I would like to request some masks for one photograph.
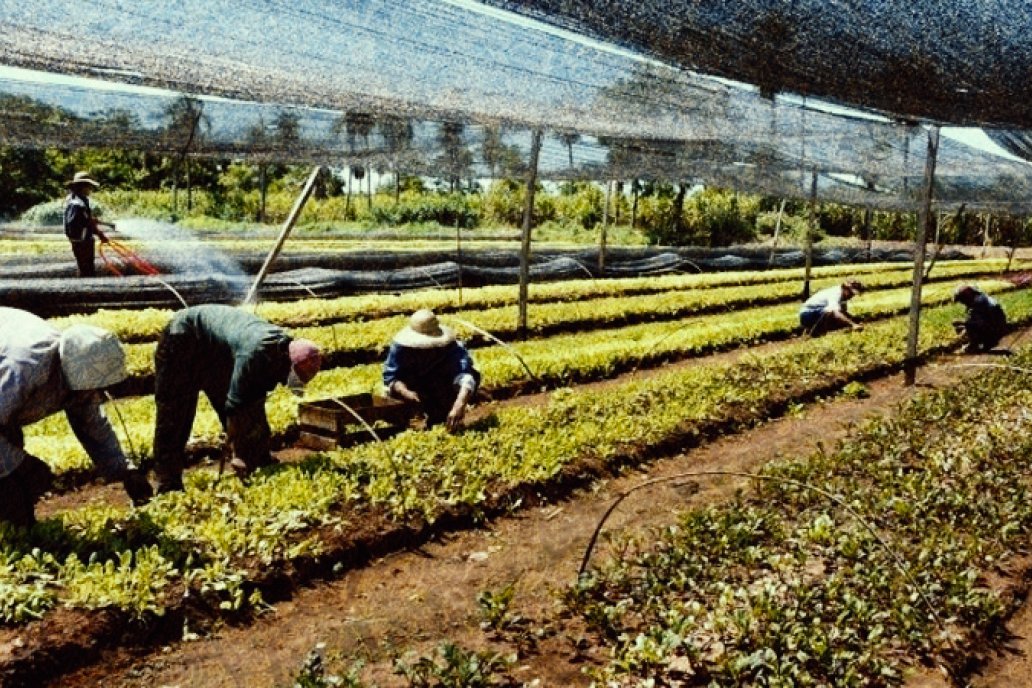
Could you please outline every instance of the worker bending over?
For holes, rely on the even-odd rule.
[[[184,453],[195,415],[199,393],[203,391],[218,415],[234,455],[230,465],[241,478],[258,468],[275,462],[270,453],[270,430],[265,411],[266,395],[280,383],[297,389],[313,378],[322,365],[319,348],[309,340],[293,338],[284,330],[242,310],[226,305],[199,305],[177,312],[163,331],[155,355],[155,399],[157,411],[154,441],[154,453],[159,493],[183,490]]]
[[[383,369],[383,382],[390,395],[419,403],[426,415],[428,428],[444,422],[450,431],[458,428],[479,385],[481,377],[469,353],[450,328],[441,325],[432,310],[422,309],[412,315],[407,326],[398,332],[393,339]]]
[[[863,291],[863,286],[859,281],[851,280],[838,285],[823,289],[815,293],[804,303],[799,312],[800,322],[803,328],[812,336],[819,336],[829,331],[846,328],[861,329],[863,327],[848,316],[847,302]]]
[[[143,474],[125,456],[113,430],[101,407],[101,390],[122,381],[126,376],[124,353],[116,337],[106,330],[86,325],[73,326],[62,332],[35,315],[18,309],[0,307],[0,519],[22,526],[35,524],[34,508],[36,501],[52,486],[53,474],[44,461],[25,452],[23,427],[63,410],[75,435],[104,478],[121,481],[132,502],[139,505],[150,499],[152,491]]]
[[[992,350],[1007,332],[1007,321],[1005,313],[997,301],[972,285],[961,285],[954,291],[954,300],[964,305],[967,309],[966,319],[953,321],[954,328],[966,341],[965,351],[970,354]]]

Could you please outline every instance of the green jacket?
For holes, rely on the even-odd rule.
[[[267,394],[278,384],[285,383],[291,368],[288,346],[292,339],[284,330],[242,310],[230,306],[213,304],[190,307],[175,314],[168,327],[168,333],[191,341],[194,360],[181,362],[185,365],[193,365],[197,374],[227,389],[225,408],[221,410],[227,416],[252,403],[264,400]]]

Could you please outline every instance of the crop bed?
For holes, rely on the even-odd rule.
[[[527,389],[537,391],[574,383],[605,379],[633,368],[657,366],[670,361],[746,345],[787,338],[798,332],[797,306],[793,303],[704,317],[676,323],[649,324],[529,341],[512,346],[524,363],[504,347],[483,348],[476,353],[478,368],[483,372],[489,394],[499,399]],[[67,485],[77,484],[90,475],[89,461],[63,417],[57,414],[27,429],[27,447],[46,458]],[[131,448],[137,458],[145,464],[150,458],[154,412],[152,397],[116,401],[117,406],[109,407],[109,414],[124,422],[115,424],[125,447]],[[306,389],[307,398],[321,398],[371,391],[379,387],[380,364],[336,368],[321,372]],[[270,424],[280,445],[296,436],[297,398],[281,387],[271,394],[267,406]],[[867,320],[895,315],[909,308],[908,288],[868,293],[854,309],[856,316]],[[197,449],[207,451],[217,440],[222,430],[214,412],[203,398],[193,430]],[[931,305],[947,302],[953,290],[951,284],[933,284],[925,288],[924,303]],[[982,284],[990,293],[1012,289],[1010,282],[997,281]],[[391,330],[374,321],[389,341]],[[535,374],[530,379],[523,363]]]
[[[141,643],[182,631],[184,624],[240,613],[261,604],[259,598],[361,558],[510,507],[540,492],[565,493],[595,476],[780,414],[789,404],[901,366],[906,323],[901,318],[869,326],[864,332],[791,342],[772,352],[744,357],[739,362],[704,364],[609,388],[604,398],[567,389],[557,391],[544,407],[505,408],[459,435],[407,433],[384,443],[315,455],[301,463],[262,472],[245,486],[234,480],[218,480],[210,470],[193,472],[185,494],[162,496],[145,508],[132,510],[95,506],[74,509],[47,520],[28,533],[4,533],[1,613],[9,624],[28,623],[3,632],[13,649],[0,666],[6,685],[26,685],[94,657],[100,648],[131,635]],[[950,322],[960,311],[950,307],[927,310],[920,348],[925,356],[952,340]],[[1032,296],[1022,291],[1000,297],[1015,323],[1032,320]]]

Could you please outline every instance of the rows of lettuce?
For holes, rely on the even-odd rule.
[[[746,356],[734,363],[711,362],[612,387],[605,396],[563,388],[541,406],[505,408],[457,435],[438,430],[403,434],[386,442],[316,455],[301,463],[265,469],[245,484],[204,469],[189,474],[186,493],[160,496],[140,510],[94,505],[67,511],[42,522],[30,532],[5,532],[0,557],[0,617],[11,623],[38,617],[57,605],[79,608],[115,607],[137,615],[158,614],[187,595],[211,600],[228,609],[260,603],[248,582],[287,562],[324,551],[326,532],[345,531],[369,507],[385,510],[401,521],[432,521],[451,508],[475,509],[518,488],[549,483],[576,464],[623,462],[644,448],[763,420],[778,412],[785,400],[830,391],[858,377],[903,363],[906,319],[898,318],[855,332],[793,342],[772,352]],[[924,353],[942,344],[952,333],[950,322],[961,312],[955,306],[927,310],[920,345]],[[1002,297],[1014,321],[1032,321],[1032,295],[1022,292]],[[957,508],[995,510],[994,502],[964,498]],[[921,504],[903,499],[894,507],[904,512]],[[858,611],[868,608],[866,598],[850,598]],[[963,453],[952,455],[953,465],[967,468]],[[877,567],[881,576],[895,575],[886,567]],[[939,481],[939,488],[948,491],[951,481]]]
[[[590,672],[598,685],[794,685],[874,686],[903,684],[908,669],[919,663],[960,669],[972,649],[999,625],[1008,610],[1007,599],[985,582],[1013,555],[1027,551],[1032,525],[1029,472],[1032,467],[1032,355],[1025,353],[1009,362],[1014,368],[986,373],[954,389],[921,395],[892,415],[867,421],[834,450],[767,467],[751,492],[730,502],[686,511],[670,526],[629,540],[564,594],[566,612],[551,622],[561,634],[564,623],[587,629],[600,662]],[[805,486],[818,486],[833,499]]]
[[[477,350],[476,359],[489,394],[503,396],[521,391],[535,391],[608,378],[638,367],[653,367],[667,362],[721,350],[790,337],[799,331],[796,304],[789,304],[751,309],[669,323],[654,323],[561,336]],[[62,415],[56,415],[27,428],[27,446],[30,452],[37,452],[58,474],[87,471],[90,461]],[[108,405],[108,415],[113,419],[124,447],[145,465],[150,460],[155,407],[151,396],[120,400]],[[326,370],[318,374],[305,390],[307,400],[379,391],[381,374],[379,363]],[[856,317],[871,320],[897,314],[909,308],[909,288],[866,293],[853,310]],[[296,427],[299,399],[283,388],[278,388],[270,396],[267,406],[270,424],[277,436],[283,437]],[[222,430],[216,415],[203,396],[192,434],[202,446],[216,443]],[[926,305],[942,304],[951,298],[953,284],[934,284],[926,287],[923,296]],[[1002,292],[1013,287],[1006,281],[984,282],[983,287],[990,292]]]
[[[791,280],[767,284],[690,290],[673,289],[646,295],[604,297],[566,302],[561,301],[531,304],[528,309],[528,337],[542,337],[564,332],[588,331],[646,322],[666,321],[714,312],[797,300],[800,286]],[[407,315],[394,315],[336,324],[292,328],[293,335],[314,340],[323,348],[325,367],[351,366],[382,359],[393,336],[407,321]],[[469,307],[447,313],[444,319],[459,330],[470,347],[489,345],[494,337],[509,341],[518,335],[518,308],[512,305],[488,308]],[[120,332],[129,339],[138,338],[133,332],[156,332],[167,323],[169,313],[164,311],[121,311],[110,313],[118,316]],[[127,364],[131,376],[144,388],[153,373],[154,341],[127,345]],[[865,276],[866,286],[872,290],[900,287],[911,283],[909,270],[894,270]],[[933,277],[936,282],[986,274],[978,265],[960,264],[944,269]],[[322,307],[318,299],[291,305],[299,314],[307,307]],[[833,285],[841,278],[831,277],[814,281],[814,289]],[[264,304],[258,311],[264,315]]]
[[[304,327],[337,322],[367,321],[408,314],[420,308],[430,308],[440,313],[500,308],[517,305],[518,290],[517,286],[486,286],[459,291],[454,289],[423,290],[405,293],[352,296],[324,299],[308,299],[287,303],[268,302],[260,304],[256,310],[261,317],[285,327]],[[539,304],[637,296],[677,291],[783,283],[802,280],[802,269],[780,269],[765,271],[741,271],[687,275],[679,274],[660,276],[598,280],[584,279],[529,285],[529,303]],[[155,341],[174,311],[160,309],[102,310],[95,313],[56,318],[51,321],[60,328],[77,323],[93,324],[111,330],[125,343]],[[825,279],[873,275],[881,273],[908,274],[911,268],[895,263],[817,267],[813,269],[813,279]],[[935,279],[973,275],[986,275],[1003,270],[1007,262],[999,260],[942,262],[934,268]],[[777,295],[782,298],[798,295],[798,284],[794,293],[778,291]]]

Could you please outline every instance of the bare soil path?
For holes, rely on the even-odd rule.
[[[304,588],[246,627],[222,627],[205,639],[179,643],[144,654],[123,650],[109,653],[105,660],[61,679],[51,685],[150,688],[181,686],[269,688],[290,685],[304,656],[319,643],[338,669],[352,657],[367,661],[366,677],[385,687],[400,682],[390,669],[393,656],[410,651],[425,653],[446,639],[476,647],[484,643],[476,601],[477,594],[516,582],[515,610],[532,617],[543,617],[555,602],[554,589],[574,580],[587,540],[614,496],[646,479],[697,469],[748,471],[780,457],[806,454],[823,442],[828,446],[844,437],[850,424],[871,414],[886,413],[915,390],[904,388],[900,374],[870,383],[868,399],[834,398],[796,409],[783,418],[666,459],[655,461],[614,480],[602,481],[564,501],[531,509],[489,522],[482,529],[453,533],[416,550],[389,555],[338,579]],[[745,484],[739,479],[710,479],[695,487],[657,486],[629,497],[607,525],[607,532],[644,529],[670,522],[676,512],[688,505],[727,499]],[[542,645],[542,652],[528,658],[519,675],[541,679],[541,686],[588,685],[580,667],[586,658],[576,656],[570,638],[556,638]],[[948,386],[978,370],[970,367],[950,367],[962,359],[947,355],[919,372],[920,388]],[[996,361],[995,357],[964,357],[963,363]],[[536,403],[533,397],[521,397],[507,403]],[[988,686],[1023,685],[1012,683],[984,683]]]

